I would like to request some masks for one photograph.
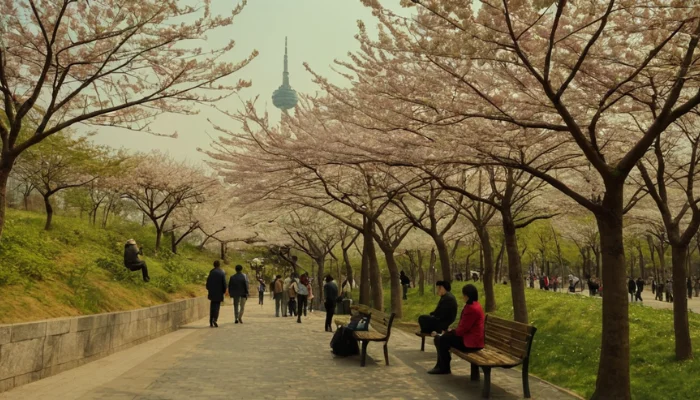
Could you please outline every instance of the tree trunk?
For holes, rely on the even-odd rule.
[[[50,230],[51,228],[53,216],[53,208],[50,202],[50,195],[48,196],[44,195],[44,201],[46,212],[46,217],[45,230]]]
[[[366,224],[365,224],[363,233],[365,240],[366,251],[368,255],[369,266],[370,286],[372,305],[375,309],[383,311],[384,307],[383,291],[381,273],[379,269],[374,242],[373,229],[374,231],[374,222],[368,219]]]
[[[0,239],[2,238],[2,234],[4,229],[6,218],[7,189],[8,182],[10,173],[12,168],[12,163],[10,163],[9,166],[5,166],[0,169]]]
[[[644,257],[642,251],[641,245],[637,247],[640,269],[641,277],[642,279],[646,279],[645,263]]]
[[[402,318],[402,288],[400,280],[399,271],[394,255],[394,251],[390,246],[384,245],[385,246],[379,245],[383,253],[384,253],[390,275],[391,312],[396,314],[396,318]],[[382,308],[374,307],[381,311],[385,310]]]
[[[314,259],[318,267],[317,272],[315,293],[313,303],[317,307],[315,308],[320,310],[319,304],[323,304],[323,286],[325,282],[325,255],[318,257]],[[332,270],[332,264],[331,266],[331,272]]]
[[[346,278],[352,289],[354,281],[353,274],[353,269],[350,260],[348,252],[348,248],[342,248],[342,253],[345,266]]]
[[[665,247],[663,243],[660,243],[660,244],[657,249],[657,251],[659,258],[659,265],[661,277],[661,280],[665,282],[666,280],[666,270],[665,251]]]
[[[220,242],[220,257],[223,262],[226,263],[228,262],[227,257],[227,244],[224,242]]]
[[[494,273],[493,256],[489,233],[486,227],[482,225],[482,226],[475,227],[477,231],[477,234],[480,240],[483,257],[484,265],[483,273],[481,277],[484,287],[485,304],[484,302],[485,312],[491,312],[495,311],[497,306],[495,298],[493,274]]]
[[[602,258],[602,279],[604,284],[603,299],[601,351],[595,391],[592,400],[605,399],[626,400],[630,399],[629,319],[628,315],[629,303],[627,297],[627,293],[622,213],[623,203],[623,186],[621,182],[616,182],[606,186],[606,192],[602,205],[604,210],[595,215],[600,235],[600,251]]]
[[[418,260],[420,260],[421,261],[417,267],[418,267],[418,274],[419,278],[418,283],[419,291],[419,295],[422,296],[424,295],[425,279],[425,272],[422,265],[422,255],[420,254],[420,250],[418,250]]]
[[[674,327],[675,343],[676,360],[687,360],[693,358],[691,341],[689,329],[688,312],[688,305],[686,281],[686,262],[688,245],[672,245],[673,291],[673,301]]]
[[[173,232],[170,232],[171,238],[171,250],[173,254],[177,254],[177,244],[175,231],[171,231]]]
[[[162,238],[163,230],[161,227],[160,228],[156,222],[156,236],[155,251],[157,252],[160,250]]]
[[[373,240],[372,235],[365,233],[367,223],[365,218],[363,226],[363,240],[362,261],[360,281],[360,296],[359,303],[365,305],[369,305],[371,300],[370,267],[370,251],[371,246],[370,245]]]
[[[438,235],[434,235],[433,239],[436,246],[440,261],[441,267],[442,276],[442,280],[450,282],[453,280],[451,272],[450,263],[449,250],[445,242],[444,237]]]
[[[525,297],[525,286],[522,273],[521,257],[518,247],[516,232],[516,228],[510,212],[510,206],[502,205],[501,215],[507,256],[508,256],[508,276],[510,281],[510,285],[514,312],[514,321],[528,324],[528,315]]]

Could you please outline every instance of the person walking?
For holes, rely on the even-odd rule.
[[[290,276],[286,277],[283,283],[283,317],[287,317],[289,312],[290,306],[289,302],[290,304],[289,288],[293,278],[294,273],[291,273]]]
[[[210,301],[210,327],[218,327],[217,323],[219,315],[221,303],[223,302],[227,288],[225,272],[220,267],[220,261],[216,260],[213,264],[213,268],[210,272],[207,279],[206,286],[208,293],[208,298]]]
[[[665,286],[666,303],[667,302],[672,302],[673,291],[672,286],[672,282],[671,280],[667,280]]]
[[[632,277],[628,277],[628,292],[630,295],[630,302],[636,301],[635,300],[635,294],[637,290],[636,284]]]
[[[287,306],[283,302],[283,291],[284,293],[282,277],[281,275],[277,275],[273,283],[273,294],[275,302],[275,316],[280,318],[280,313],[281,309],[285,308]],[[284,311],[285,317],[286,315],[286,311]]]
[[[478,301],[478,293],[477,288],[473,285],[469,284],[462,288],[462,293],[466,304],[463,309],[459,323],[456,330],[448,330],[448,332],[442,335],[437,335],[437,333],[433,333],[435,345],[438,353],[436,366],[431,370],[427,372],[430,374],[451,374],[450,364],[451,360],[450,348],[454,348],[463,352],[475,352],[484,348],[485,339],[484,328],[485,315],[481,306]]]
[[[690,277],[689,278],[688,276],[686,285],[687,287],[687,291],[688,299],[692,299],[692,292],[693,288],[692,281]]]
[[[242,319],[245,308],[245,304],[249,294],[249,290],[247,278],[242,272],[243,267],[240,264],[235,266],[236,273],[232,275],[229,281],[229,295],[233,300],[235,324],[243,323]]]
[[[665,286],[663,280],[660,280],[657,284],[656,291],[656,295],[655,299],[659,301],[664,301]]]
[[[261,277],[259,280],[258,290],[259,296],[259,305],[263,306],[264,304],[264,294],[266,290],[266,285],[263,279]]]
[[[313,293],[312,286],[313,288],[313,279],[309,279],[309,280],[306,286],[309,294],[308,295],[308,305],[309,313],[313,313],[313,300],[315,297]]]
[[[324,304],[326,312],[325,327],[325,331],[332,332],[332,321],[338,297],[338,288],[332,276],[328,274],[325,278],[325,283],[323,288],[324,296]]]
[[[644,281],[640,276],[636,282],[636,290],[635,301],[640,301],[644,302],[641,296],[645,283]]]
[[[307,274],[303,274],[299,280],[294,282],[292,285],[295,289],[297,296],[297,323],[301,323],[302,311],[305,317],[308,298],[309,293],[308,288],[309,279]]]
[[[407,276],[403,270],[401,270],[400,273],[400,280],[403,290],[403,300],[407,300],[407,294],[410,283],[411,282],[409,277]]]
[[[286,291],[288,298],[288,312],[290,316],[295,316],[297,308],[297,300],[296,302],[297,294],[297,283],[296,274],[292,273],[290,277],[290,282]]]
[[[652,294],[655,294],[657,285],[655,279],[652,279],[651,286]]]
[[[124,264],[126,268],[133,272],[141,270],[142,274],[142,278],[144,282],[149,282],[150,278],[146,262],[138,257],[143,255],[143,249],[139,247],[134,239],[130,239],[125,243],[124,256]]]

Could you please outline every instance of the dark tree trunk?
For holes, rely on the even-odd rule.
[[[383,311],[384,307],[383,291],[381,273],[379,269],[374,242],[374,237],[373,233],[374,227],[374,222],[368,219],[364,227],[363,234],[365,242],[365,251],[368,255],[369,266],[370,286],[372,305],[374,308]]]
[[[394,255],[394,251],[389,245],[379,245],[385,257],[390,275],[390,285],[391,307],[391,312],[396,314],[396,318],[402,318],[402,288],[400,280],[399,270]],[[384,309],[374,306],[379,310],[384,311]]]
[[[370,251],[371,246],[370,245],[373,240],[372,234],[366,235],[364,226],[363,228],[363,240],[362,261],[360,281],[360,296],[359,303],[365,305],[369,305],[371,300],[370,267]],[[366,218],[364,224],[366,227]]]
[[[606,193],[601,206],[603,210],[596,214],[596,219],[600,236],[600,251],[602,258],[602,278],[604,285],[602,321],[602,332],[600,358],[595,392],[591,399],[614,399],[627,400],[631,398],[630,391],[629,324],[624,245],[623,240],[623,182],[614,182],[606,185]]]
[[[325,282],[325,255],[318,257],[314,259],[318,267],[317,271],[316,284],[316,288],[313,289],[317,291],[315,292],[313,302],[317,309],[320,309],[319,305],[323,303],[323,286]],[[331,266],[331,272],[332,270],[332,264]]]
[[[503,205],[501,211],[502,221],[506,251],[508,258],[508,276],[510,281],[510,285],[514,312],[514,321],[528,324],[528,315],[525,297],[525,286],[522,273],[521,257],[518,247],[515,224],[510,213],[510,206]]]
[[[495,299],[493,273],[494,273],[493,256],[490,240],[490,236],[486,227],[484,226],[479,226],[474,228],[476,228],[478,236],[480,240],[483,257],[484,265],[483,273],[481,277],[484,287],[484,293],[485,301],[484,305],[486,313],[495,311],[497,306]]]
[[[162,240],[163,229],[156,224],[156,237],[155,250],[157,253],[160,249]]]
[[[44,197],[44,201],[46,213],[46,217],[45,230],[50,230],[52,225],[53,213],[54,213],[53,208],[50,201],[50,195],[45,195]]]
[[[646,279],[645,262],[645,260],[642,251],[641,245],[637,247],[638,253],[639,262],[641,277],[642,279]]]
[[[170,232],[171,238],[171,250],[173,254],[177,254],[177,243],[175,231],[171,231],[173,232]]]
[[[425,279],[425,272],[423,268],[422,259],[422,255],[420,250],[417,250],[417,257],[419,262],[417,266],[418,272],[418,281],[419,295],[422,296],[424,295]]]
[[[342,248],[343,261],[344,261],[345,266],[346,278],[351,288],[353,287],[354,281],[352,264],[351,264],[348,252],[348,248]]]
[[[444,237],[438,235],[434,235],[433,239],[436,246],[441,265],[442,279],[443,280],[450,282],[453,280],[451,272],[449,250],[445,242]]]
[[[221,259],[224,263],[228,263],[227,256],[227,244],[224,242],[220,242],[220,257]]]
[[[676,360],[687,360],[693,358],[691,341],[689,329],[687,289],[686,284],[687,279],[686,270],[686,262],[688,245],[672,245],[673,291],[673,301],[674,327]]]
[[[10,162],[8,166],[3,166],[0,170],[0,238],[1,240],[4,228],[6,219],[7,193],[7,186],[9,178],[10,173],[12,168],[12,162]]]

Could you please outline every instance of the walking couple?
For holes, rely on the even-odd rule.
[[[220,261],[214,261],[214,267],[210,272],[207,281],[206,287],[208,291],[208,298],[210,301],[210,327],[218,327],[218,320],[221,303],[223,302],[227,289],[225,271],[220,268]],[[241,272],[243,268],[240,264],[235,266],[236,273],[230,279],[228,283],[228,294],[233,299],[235,324],[243,323],[242,319],[245,308],[245,304],[249,294],[249,284],[247,276]]]

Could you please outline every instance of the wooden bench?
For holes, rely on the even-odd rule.
[[[388,349],[388,344],[395,315],[394,312],[390,315],[375,309],[371,309],[365,306],[359,306],[355,311],[365,314],[370,315],[370,322],[369,326],[370,330],[366,331],[353,331],[353,337],[361,343],[361,365],[363,368],[366,364],[366,353],[367,347],[370,342],[384,342],[384,356],[386,365],[389,366]],[[337,319],[334,321],[337,326],[344,326],[348,324],[343,320]]]
[[[482,391],[482,398],[490,398],[490,376],[492,368],[511,368],[522,364],[522,377],[524,394],[524,398],[530,398],[529,379],[528,371],[529,367],[529,359],[532,342],[536,330],[533,326],[503,319],[494,316],[488,315],[485,322],[485,347],[481,351],[470,353],[465,353],[455,349],[449,349],[454,354],[471,363],[471,380],[476,381],[480,380],[479,367],[484,371],[484,385]]]

